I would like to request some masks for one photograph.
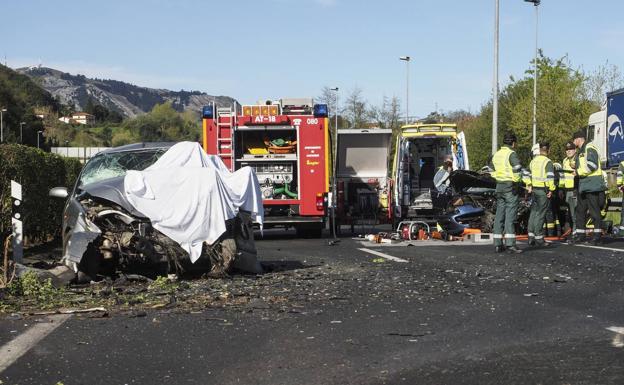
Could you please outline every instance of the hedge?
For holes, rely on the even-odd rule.
[[[50,188],[61,186],[71,188],[83,166],[77,159],[65,158],[55,154],[48,153],[36,148],[13,144],[1,144],[0,149],[0,234],[4,236],[11,231],[11,216],[12,204],[10,186],[10,181],[14,180],[22,185],[22,204],[20,208],[24,226],[23,231],[25,239],[30,243],[40,243],[60,234],[62,216],[65,200],[48,196]]]

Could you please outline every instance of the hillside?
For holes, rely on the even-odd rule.
[[[51,94],[37,84],[29,77],[19,73],[3,65],[0,65],[0,109],[6,109],[2,114],[3,125],[2,136],[3,142],[19,143],[36,145],[37,139],[37,132],[43,130],[43,122],[34,115],[39,114],[54,113],[60,109],[60,104]]]
[[[12,106],[18,106],[19,108],[30,107],[51,107],[55,110],[58,110],[60,106],[51,94],[34,82],[30,77],[15,71],[5,66],[0,64],[0,104],[5,108]]]
[[[91,97],[95,104],[100,104],[110,110],[119,112],[123,117],[134,117],[150,111],[157,104],[161,104],[170,101],[174,109],[181,112],[187,110],[200,111],[201,107],[215,101],[218,106],[230,106],[235,100],[227,96],[213,96],[197,91],[172,91],[164,89],[157,89],[142,87],[121,81],[106,79],[94,79],[88,78],[83,75],[74,75],[54,69],[43,67],[28,67],[16,69],[20,73],[29,77],[55,97],[62,103],[71,106],[76,110],[83,110]]]

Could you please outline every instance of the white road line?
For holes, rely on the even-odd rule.
[[[624,252],[624,249],[613,248],[597,246],[587,245],[576,245],[578,246],[590,248],[592,248],[606,250],[621,252]]]
[[[386,254],[380,252],[365,248],[359,248],[358,250],[364,251],[364,252],[368,253],[387,259],[397,262],[400,262],[405,263],[409,261],[399,258]]]
[[[0,348],[0,373],[6,369],[29,350],[37,344],[42,339],[64,323],[72,315],[68,314],[56,315],[46,317],[42,322],[36,323],[24,332],[1,347]]]

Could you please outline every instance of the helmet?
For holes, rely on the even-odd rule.
[[[531,152],[532,156],[536,156],[540,154],[540,145],[538,142],[531,147]]]

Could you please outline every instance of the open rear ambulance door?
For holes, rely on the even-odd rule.
[[[457,134],[457,145],[454,149],[454,163],[453,167],[455,170],[459,169],[464,170],[470,170],[466,139],[463,131]]]
[[[389,221],[388,209],[392,201],[388,175],[388,170],[392,133],[392,129],[340,129],[337,133],[337,159],[336,166],[338,222],[344,224],[383,222]]]

